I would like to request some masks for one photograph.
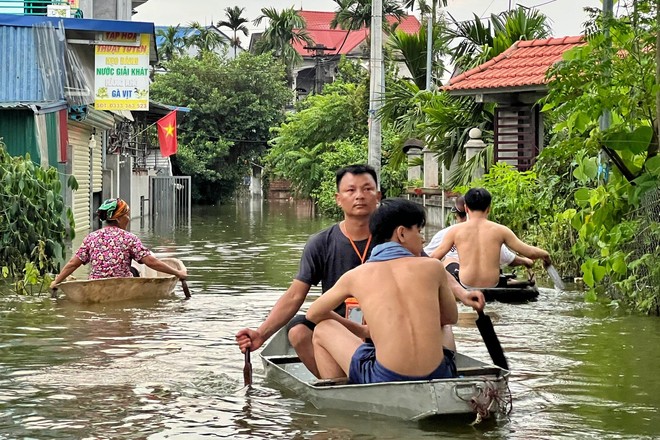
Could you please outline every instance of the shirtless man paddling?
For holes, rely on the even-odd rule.
[[[488,220],[488,215],[490,211],[491,197],[490,193],[484,188],[472,188],[465,195],[465,204],[468,220],[453,227],[447,232],[439,246],[432,252],[431,257],[441,259],[455,246],[460,256],[460,270],[459,275],[461,283],[468,288],[486,288],[498,286],[500,272],[500,252],[503,244],[512,250],[532,260],[542,259],[546,267],[551,264],[550,256],[547,251],[524,243],[507,227]]]
[[[315,356],[320,376],[324,378],[348,376],[350,383],[369,383],[389,381],[422,380],[456,376],[453,351],[441,347],[440,340],[446,345],[453,344],[444,333],[443,326],[456,323],[458,316],[455,298],[448,286],[446,270],[438,260],[429,258],[417,258],[422,252],[424,240],[421,231],[425,223],[424,207],[404,199],[386,199],[370,218],[370,229],[376,245],[368,262],[344,274],[335,285],[311,305],[306,315],[309,320],[317,323],[313,338]],[[352,295],[359,301],[367,323],[362,334],[354,334],[334,318],[332,310]],[[363,343],[362,338],[370,337],[374,343]]]

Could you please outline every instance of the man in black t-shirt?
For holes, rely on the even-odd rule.
[[[344,272],[360,265],[369,257],[372,247],[369,229],[369,217],[376,208],[381,198],[381,194],[377,186],[377,175],[372,167],[363,165],[353,165],[338,170],[336,176],[337,193],[335,197],[344,214],[344,220],[312,236],[304,248],[298,273],[289,288],[276,303],[266,320],[255,330],[246,328],[239,331],[235,336],[241,351],[258,349],[262,344],[282,327],[287,326],[289,339],[301,360],[310,371],[318,377],[312,342],[312,333],[314,324],[306,320],[303,315],[295,316],[304,302],[311,286],[321,282],[323,293],[331,288]],[[363,326],[345,318],[343,306],[337,309],[335,318],[356,334],[364,333]]]

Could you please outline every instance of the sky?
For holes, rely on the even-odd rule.
[[[133,17],[133,21],[143,21],[152,22],[158,25],[186,25],[193,21],[206,25],[225,19],[224,9],[238,5],[245,8],[244,16],[250,20],[248,26],[250,33],[264,30],[265,22],[258,28],[251,23],[259,15],[262,7],[273,7],[278,10],[292,6],[298,9],[321,11],[336,11],[336,3],[332,0],[245,0],[241,1],[233,0],[149,0],[136,8],[137,12]],[[529,8],[534,6],[550,18],[554,37],[578,35],[582,33],[582,25],[588,18],[583,7],[601,7],[601,0],[526,0],[522,1],[510,0],[448,0],[448,6],[444,9],[458,20],[473,19],[473,13],[481,17],[487,17],[492,13],[498,13],[520,4]],[[244,47],[248,40],[243,38]]]

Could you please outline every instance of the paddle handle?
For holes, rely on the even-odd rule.
[[[181,279],[181,285],[186,299],[189,299],[191,296],[191,294],[187,284],[186,280]]]

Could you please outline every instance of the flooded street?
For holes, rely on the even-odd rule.
[[[514,408],[507,421],[470,426],[471,419],[433,419],[415,423],[339,411],[319,410],[265,381],[258,353],[253,354],[254,388],[243,388],[243,357],[234,342],[234,333],[244,326],[258,326],[295,275],[302,248],[309,235],[332,223],[328,219],[311,218],[309,206],[243,202],[234,206],[194,208],[191,229],[148,228],[135,219],[130,228],[159,256],[177,256],[187,265],[192,299],[185,301],[179,286],[176,298],[156,302],[83,305],[51,300],[46,292],[39,297],[18,297],[5,288],[0,295],[0,439],[183,439],[206,438],[253,439],[411,439],[424,438],[511,439],[575,438],[584,439],[635,439],[660,437],[660,318],[630,316],[596,304],[585,304],[580,294],[542,288],[538,301],[525,304],[487,304],[487,308],[512,369],[510,384]],[[459,351],[488,362],[488,353],[467,309],[461,307],[462,319],[455,332]]]

